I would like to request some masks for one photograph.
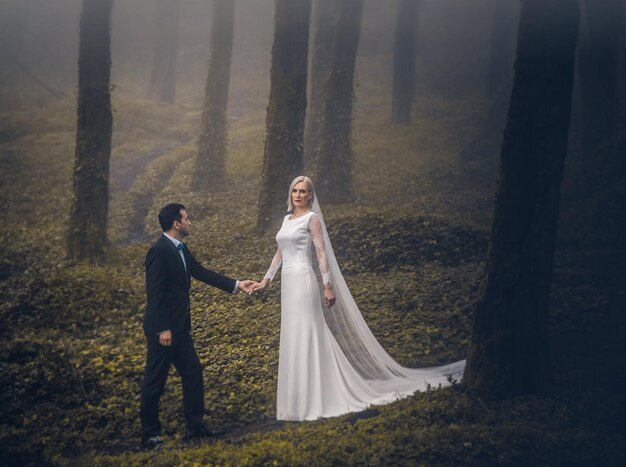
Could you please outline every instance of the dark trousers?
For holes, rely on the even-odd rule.
[[[174,336],[173,345],[167,347],[160,345],[158,334],[147,335],[147,359],[141,395],[141,403],[140,412],[142,428],[142,435],[144,439],[162,434],[158,413],[159,409],[159,400],[164,390],[171,364],[173,364],[182,379],[184,411],[188,429],[192,431],[201,426],[204,413],[204,396],[202,368],[194,347],[190,333],[186,331],[180,336]]]

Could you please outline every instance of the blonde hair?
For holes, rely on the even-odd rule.
[[[307,204],[308,207],[311,208],[313,201],[315,197],[315,192],[312,180],[306,176],[298,176],[291,182],[288,193],[288,201],[287,199],[288,212],[292,212],[294,210],[294,206],[292,200],[292,192],[294,188],[297,183],[304,182],[307,184],[308,188],[312,195]]]

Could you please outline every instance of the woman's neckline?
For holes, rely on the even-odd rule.
[[[293,217],[293,214],[290,215],[287,220],[296,220],[304,217],[313,212],[312,210],[308,210],[307,212],[303,214],[296,217]]]

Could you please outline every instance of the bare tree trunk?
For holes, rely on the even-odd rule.
[[[618,132],[626,130],[626,32],[626,28],[622,27],[618,57],[618,95],[619,105],[617,123]],[[622,24],[626,24],[626,2],[623,2],[621,12]]]
[[[281,213],[285,213],[288,187],[293,178],[301,174],[303,167],[303,138],[306,107],[307,55],[311,0],[275,0],[275,28],[272,54],[270,95],[266,121],[266,135],[257,227],[259,231],[266,231],[277,224],[281,217]]]
[[[487,80],[487,95],[492,96],[497,94],[501,87],[507,85],[513,73],[514,51],[518,20],[517,2],[514,0],[492,0],[493,4],[493,15],[491,35],[491,49]]]
[[[227,129],[227,108],[233,40],[235,0],[215,0],[212,21],[210,58],[206,86],[201,128],[198,144],[198,150],[194,175],[194,188],[207,191],[213,188],[222,181],[225,175],[225,169]]]
[[[352,159],[351,130],[355,65],[363,6],[363,0],[341,0],[338,4],[338,18],[333,47],[333,61],[331,73],[327,81],[321,147],[318,164],[317,179],[317,189],[324,201],[337,204],[347,202],[352,198]]]
[[[110,22],[112,6],[112,0],[83,0],[80,24],[79,67],[79,85],[76,148],[73,184],[73,196],[68,235],[68,255],[71,259],[97,261],[101,259],[107,242],[106,232],[108,209],[109,183],[109,163],[111,148],[112,126],[112,117],[110,99],[110,70],[111,64],[110,41]]]
[[[563,167],[567,149],[579,14],[578,0],[524,0],[521,15],[514,82],[502,151],[493,225],[485,275],[475,316],[473,332],[464,380],[467,386],[480,391],[501,394],[534,393],[544,391],[552,383],[547,330],[547,319]]]
[[[335,32],[338,1],[334,0],[316,0],[313,10],[315,19],[314,24],[315,31],[314,42],[312,46],[311,63],[309,69],[310,93],[306,117],[304,155],[306,172],[310,174],[317,173],[322,143],[322,139],[324,115],[324,108],[327,98],[328,81],[331,71],[333,55],[333,40]]]
[[[417,36],[417,20],[419,0],[398,0],[394,53],[393,86],[392,103],[391,122],[395,124],[408,125],[411,121],[411,112],[415,91],[416,56]]]
[[[618,116],[618,67],[620,32],[624,25],[622,0],[582,0],[583,11],[578,52],[578,76],[580,84],[583,119],[583,152],[588,153],[599,144],[612,138],[616,135]]]
[[[175,99],[176,87],[176,66],[178,50],[179,4],[179,0],[158,0],[157,7],[157,24],[155,46],[155,51],[151,76],[150,87],[151,94],[161,101],[167,103],[173,103]]]

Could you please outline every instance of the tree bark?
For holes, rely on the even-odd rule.
[[[109,164],[111,148],[112,126],[112,117],[110,99],[110,71],[111,63],[110,40],[110,22],[112,6],[112,0],[83,0],[80,23],[79,66],[79,87],[77,121],[77,130],[73,184],[73,196],[68,235],[68,256],[74,260],[86,260],[97,262],[102,258],[107,239],[106,234],[109,188]]]
[[[509,81],[513,73],[514,46],[516,35],[518,14],[515,0],[492,0],[493,4],[493,15],[491,35],[491,45],[490,58],[488,67],[487,86],[487,95],[492,96],[496,95],[502,86],[506,85]]]
[[[580,87],[583,117],[583,129],[582,143],[584,152],[588,153],[601,143],[614,138],[617,128],[619,103],[618,96],[618,77],[620,32],[624,25],[622,0],[582,0],[583,11],[578,52],[578,76]]]
[[[314,5],[314,19],[315,29],[314,42],[312,46],[311,63],[309,68],[310,92],[306,118],[304,154],[306,172],[313,175],[317,173],[322,141],[324,114],[324,107],[327,100],[327,85],[331,70],[333,58],[333,41],[335,32],[338,1],[334,0],[318,0]]]
[[[334,37],[332,69],[326,85],[326,98],[322,130],[321,149],[317,166],[316,182],[317,190],[324,202],[336,204],[348,202],[352,197],[352,158],[351,131],[355,66],[363,6],[363,0],[341,0],[338,4],[338,19]]]
[[[277,224],[281,218],[281,213],[285,213],[288,187],[293,178],[301,174],[303,167],[303,139],[306,105],[307,55],[311,0],[275,0],[275,27],[270,76],[271,81],[269,102],[266,119],[266,135],[257,224],[258,231],[266,231]]]
[[[176,87],[176,66],[178,50],[178,46],[179,0],[158,0],[157,7],[157,24],[155,46],[155,52],[153,62],[150,85],[150,90],[151,94],[161,101],[167,103],[173,103],[175,99]]]
[[[198,150],[194,175],[194,184],[196,189],[207,191],[214,187],[224,180],[225,172],[227,125],[227,107],[230,77],[233,40],[235,0],[215,0],[212,21],[210,56],[202,118],[201,129],[198,142]]]
[[[554,255],[556,224],[559,208],[562,173],[567,150],[579,13],[578,0],[524,0],[521,15],[514,82],[502,150],[494,217],[486,270],[474,319],[474,326],[464,379],[466,386],[476,390],[504,395],[542,392],[550,386],[551,376],[547,330],[547,319]]]
[[[417,37],[417,20],[419,0],[398,0],[398,4],[394,50],[393,81],[392,102],[391,123],[407,126],[411,121],[411,109],[415,92],[416,55]]]

